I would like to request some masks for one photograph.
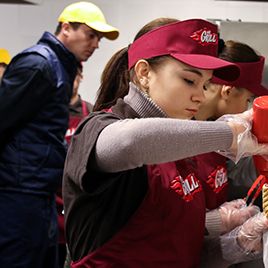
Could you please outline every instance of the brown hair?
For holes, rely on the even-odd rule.
[[[77,30],[80,26],[82,23],[76,22],[69,22],[69,23],[74,30]],[[57,26],[54,34],[57,36],[61,31],[62,26],[62,22],[59,22]]]
[[[7,64],[2,62],[0,62],[0,67],[6,68],[7,66]]]
[[[259,61],[259,56],[251,47],[244,43],[238,42],[231,40],[227,41],[226,41],[222,51],[219,55],[220,58],[226,60],[230,62],[254,62]]]
[[[101,84],[98,90],[95,104],[92,111],[97,111],[109,108],[116,103],[118,98],[122,98],[128,93],[129,87],[129,82],[133,75],[132,73],[128,71],[128,46],[117,51],[108,62],[105,67],[102,74],[101,79]],[[158,27],[168,24],[173,23],[179,20],[172,18],[158,18],[151,21],[142,27],[139,32],[135,35],[134,41],[146,33]],[[158,64],[160,57],[155,57],[155,58],[148,60],[149,64]]]

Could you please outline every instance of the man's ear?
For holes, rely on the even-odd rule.
[[[149,63],[145,60],[141,59],[143,60],[139,60],[135,65],[134,69],[136,76],[137,82],[142,88],[147,89],[148,89],[150,67]]]
[[[71,29],[71,25],[67,22],[63,22],[61,28],[61,34],[66,37],[68,37]]]
[[[232,86],[224,85],[223,85],[221,89],[221,97],[225,100],[227,100],[231,95],[233,88]]]

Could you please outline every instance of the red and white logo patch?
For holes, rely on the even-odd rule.
[[[208,176],[207,181],[207,182],[211,188],[212,188],[214,192],[218,193],[219,192],[225,187],[228,182],[227,171],[225,167],[219,166]]]
[[[210,32],[212,31],[206,28],[203,28],[193,33],[190,37],[194,40],[196,41],[203,46],[212,45],[217,45],[218,43],[218,35],[216,33]]]
[[[183,179],[180,175],[176,177],[175,178],[172,182],[171,180],[171,189],[172,189],[178,194],[187,202],[193,200],[194,194],[201,191],[202,189],[201,185],[198,180],[193,173],[191,174],[189,174],[183,181]]]

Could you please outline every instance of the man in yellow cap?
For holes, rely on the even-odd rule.
[[[66,152],[64,138],[68,125],[68,107],[72,94],[73,82],[81,62],[86,61],[98,47],[99,41],[103,37],[113,40],[117,38],[119,33],[117,29],[107,23],[101,10],[93,4],[88,2],[77,2],[66,7],[58,18],[59,23],[54,35],[46,31],[37,44],[23,51],[14,57],[5,72],[0,87],[0,224],[0,257],[1,267],[42,268],[57,268],[57,215],[55,205],[55,193],[61,180]]]
[[[1,79],[5,70],[11,59],[9,52],[5,49],[4,48],[0,48],[0,81],[1,83]]]

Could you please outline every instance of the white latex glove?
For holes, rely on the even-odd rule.
[[[251,109],[243,113],[235,114],[225,115],[216,120],[219,121],[224,121],[228,123],[232,130],[234,135],[233,142],[231,148],[227,151],[219,151],[217,152],[231,159],[236,163],[242,158],[247,156],[256,155],[268,155],[268,144],[259,144],[256,137],[251,132],[253,116],[253,110]]]
[[[259,208],[258,207],[253,205],[251,206],[246,206],[246,202],[242,199],[239,199],[223,203],[219,208],[219,212],[221,217],[222,223],[221,230],[221,234],[227,233],[236,227],[242,224],[250,218],[259,212]]]

